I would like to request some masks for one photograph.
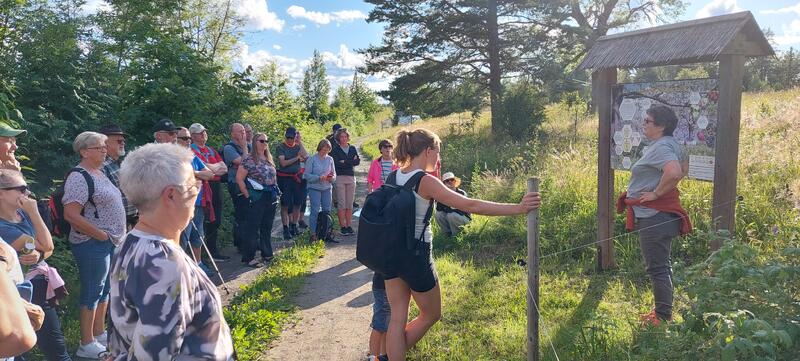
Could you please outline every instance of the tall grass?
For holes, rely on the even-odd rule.
[[[740,359],[789,360],[800,359],[800,281],[800,256],[800,166],[798,162],[800,138],[800,89],[790,91],[744,95],[741,133],[738,190],[743,200],[736,203],[737,219],[734,232],[722,250],[710,255],[708,244],[716,235],[711,230],[711,183],[689,180],[681,182],[682,200],[697,229],[692,235],[673,241],[673,265],[676,280],[675,323],[657,328],[641,328],[637,315],[649,311],[653,301],[635,235],[624,233],[622,217],[616,218],[614,243],[619,270],[601,273],[596,272],[596,205],[597,119],[580,119],[576,137],[572,114],[554,105],[547,109],[548,118],[534,138],[518,144],[488,136],[488,122],[479,122],[474,132],[450,132],[451,119],[433,119],[423,125],[438,130],[443,139],[443,171],[452,171],[468,181],[467,190],[472,196],[498,201],[517,202],[523,193],[527,176],[539,175],[544,202],[541,212],[541,286],[542,342],[540,348],[544,360],[554,360],[556,352],[562,360],[631,360]],[[476,217],[457,238],[448,239],[437,233],[434,240],[443,294],[444,317],[411,353],[411,360],[525,360],[525,270],[514,262],[526,256],[524,217]],[[615,193],[624,189],[630,176],[625,172],[615,172]],[[739,275],[745,287],[718,275]],[[773,295],[774,305],[763,300]]]

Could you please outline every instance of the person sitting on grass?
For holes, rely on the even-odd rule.
[[[384,275],[387,294],[391,312],[386,341],[388,357],[390,361],[404,361],[408,349],[417,343],[425,334],[441,317],[441,294],[432,254],[432,233],[425,223],[425,217],[434,200],[471,213],[487,215],[510,215],[525,214],[539,207],[542,201],[538,193],[531,192],[524,195],[519,204],[499,203],[468,198],[447,187],[436,176],[430,176],[426,173],[420,180],[418,189],[415,193],[416,202],[415,211],[415,238],[423,240],[425,245],[418,256],[406,261],[398,271]],[[402,130],[397,133],[396,146],[394,156],[400,167],[396,172],[396,184],[402,186],[417,173],[434,171],[438,162],[441,143],[437,135],[426,129]],[[408,323],[409,306],[412,296],[419,309],[419,315]]]
[[[378,145],[381,156],[371,162],[367,178],[368,194],[379,188],[383,184],[390,173],[398,168],[392,157],[394,146],[390,140],[384,139]]]
[[[447,236],[450,237],[457,235],[465,225],[471,221],[471,214],[456,208],[453,208],[441,202],[437,202],[435,217],[437,223]],[[466,197],[467,193],[459,187],[462,181],[451,172],[447,172],[442,177],[442,182],[450,189]]]
[[[123,162],[120,171],[120,185],[127,197],[141,212],[138,222],[115,251],[111,269],[109,351],[112,360],[232,360],[234,352],[230,330],[224,318],[221,299],[216,287],[194,260],[183,251],[179,244],[180,235],[192,218],[199,190],[192,163],[194,155],[188,148],[173,144],[147,144],[131,152]]]

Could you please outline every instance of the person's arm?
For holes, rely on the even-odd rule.
[[[310,183],[319,183],[322,181],[321,177],[325,175],[317,174],[320,168],[317,163],[319,162],[318,157],[312,157],[307,161],[306,166],[306,170],[303,174],[303,177]]]
[[[238,154],[238,153],[234,147],[230,145],[223,146],[223,159],[228,159],[225,161],[237,166],[242,163],[242,156]],[[247,148],[242,148],[245,149]]]
[[[352,166],[356,166],[360,164],[360,158],[357,151],[354,146],[351,145],[351,151],[353,154],[352,158],[351,159],[351,164]]]
[[[107,240],[111,237],[108,233],[91,224],[81,213],[88,202],[88,186],[83,176],[77,172],[73,172],[67,179],[64,187],[65,193],[62,199],[64,206],[64,218],[76,231],[89,236],[97,240]],[[80,193],[78,189],[87,189],[86,194]]]
[[[249,193],[246,186],[245,181],[246,176],[247,178],[248,172],[243,166],[238,168],[236,175],[236,179],[235,179],[240,191],[244,197],[249,199]]]
[[[419,192],[422,197],[446,204],[452,208],[456,208],[467,212],[484,215],[497,216],[524,214],[539,207],[541,203],[540,193],[536,192],[530,192],[524,195],[519,204],[500,203],[468,198],[446,187],[438,178],[431,176],[422,176]]]
[[[107,240],[111,237],[106,231],[101,230],[90,223],[85,217],[81,215],[81,211],[85,208],[82,205],[76,202],[71,202],[64,205],[64,217],[67,222],[70,223],[71,227],[81,233],[89,236],[97,240]]]
[[[34,347],[37,341],[37,337],[29,318],[24,304],[15,286],[8,275],[9,269],[8,263],[4,261],[0,261],[0,357],[13,357],[21,354],[29,350]],[[6,253],[5,248],[0,248],[0,256],[8,257],[12,256]]]
[[[205,180],[211,180],[215,176],[214,172],[213,172],[207,168],[204,169],[199,171],[194,171],[195,177],[196,179]]]
[[[330,183],[334,183],[337,177],[335,165],[332,158],[329,158],[328,161],[329,162],[331,171],[330,170],[331,177],[329,181]]]
[[[679,161],[674,160],[666,163],[662,168],[663,173],[658,185],[653,192],[643,192],[640,197],[641,202],[648,202],[653,201],[676,188],[681,179],[684,177],[684,172]]]

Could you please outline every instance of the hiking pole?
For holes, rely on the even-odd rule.
[[[528,263],[527,286],[528,290],[527,305],[527,361],[539,361],[539,313],[538,309],[539,299],[539,212],[537,208],[527,213],[527,251]],[[529,178],[527,182],[527,192],[538,192],[540,180],[537,178]]]
[[[226,292],[226,294],[230,294],[228,287],[227,289],[227,284],[222,275],[216,263],[213,258],[213,256],[209,250],[206,244],[203,234],[200,233],[193,219],[190,223],[199,236],[204,250],[205,250],[208,255],[212,265],[217,274],[217,275],[221,282],[223,288]]]

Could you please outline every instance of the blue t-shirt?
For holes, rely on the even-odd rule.
[[[23,235],[27,235],[33,238],[36,236],[32,223],[28,215],[21,209],[17,211],[23,220],[18,223],[11,222],[0,218],[0,237],[8,243],[11,244]]]
[[[194,156],[192,163],[193,170],[196,171],[200,171],[206,169],[206,167],[200,158],[196,156]],[[195,204],[197,206],[201,206],[202,204],[202,199],[203,195],[202,190],[202,185],[199,190],[197,198]]]

